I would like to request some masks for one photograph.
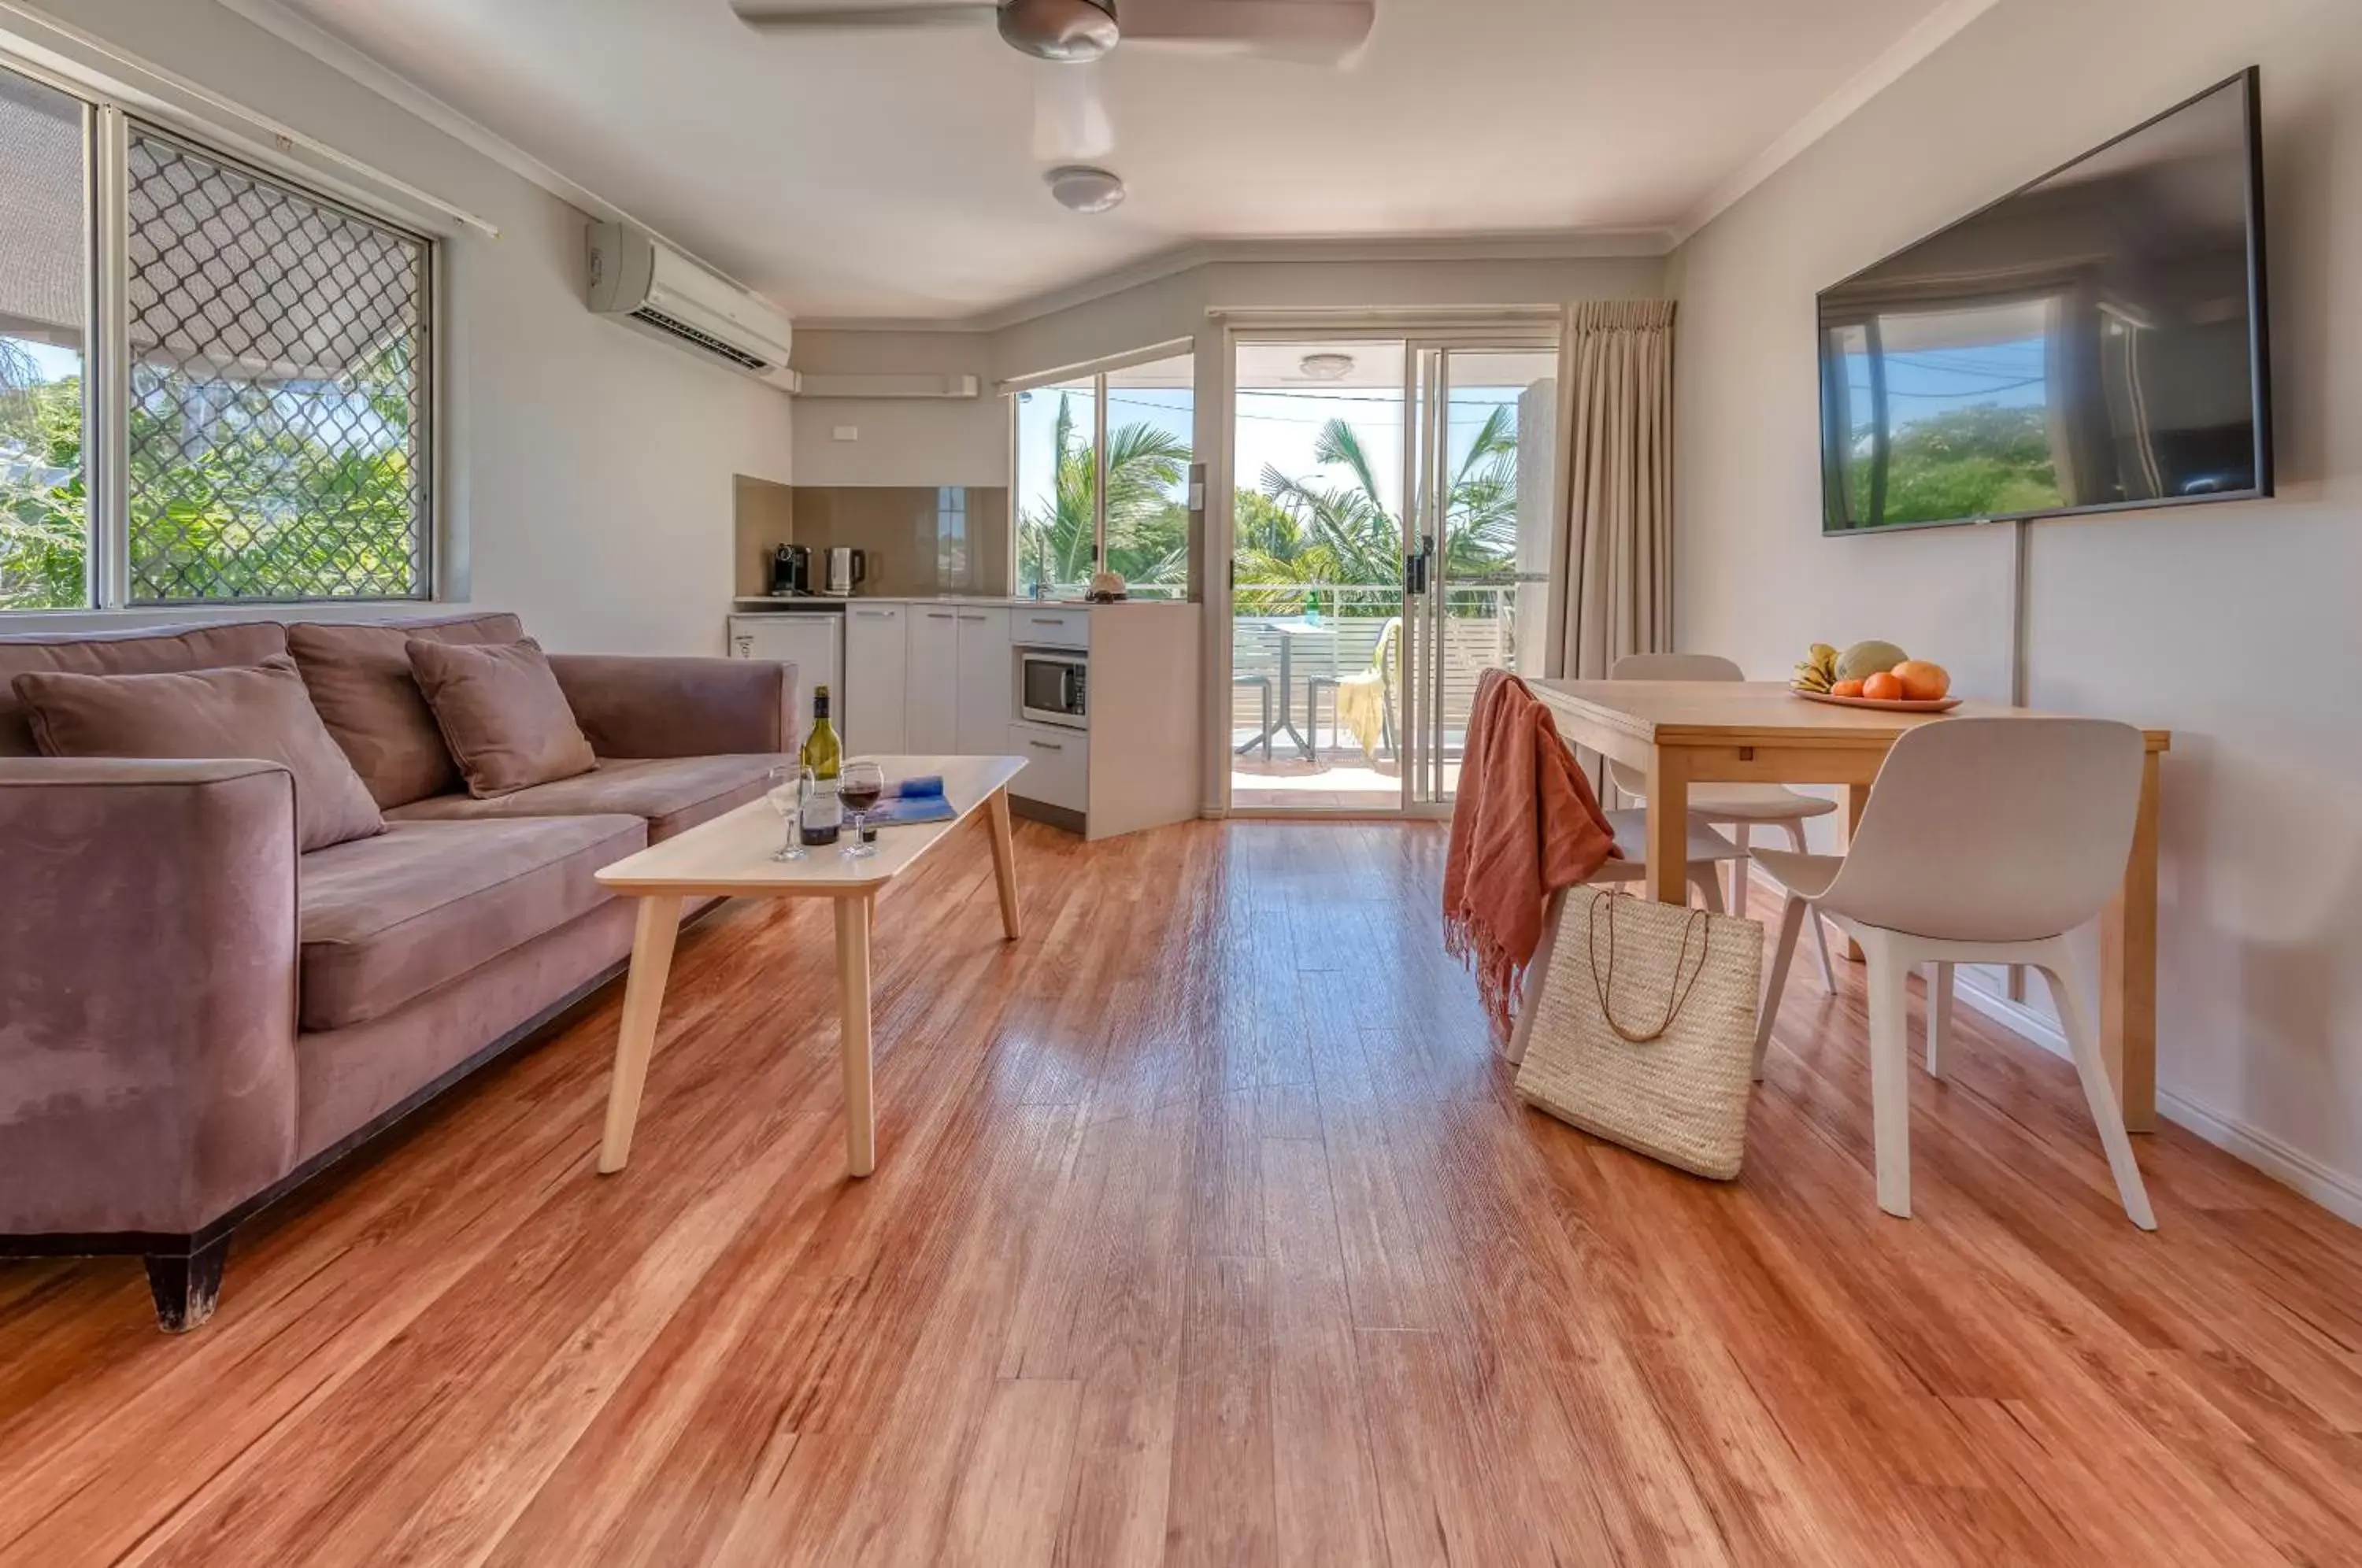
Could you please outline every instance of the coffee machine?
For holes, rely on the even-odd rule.
[[[788,544],[778,546],[769,560],[769,580],[768,592],[771,597],[790,597],[808,596],[812,592],[811,573],[811,551],[809,547]]]

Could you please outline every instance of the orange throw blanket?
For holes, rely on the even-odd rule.
[[[1545,706],[1517,676],[1492,668],[1481,679],[1468,728],[1444,877],[1443,911],[1447,950],[1471,966],[1496,1034],[1506,1038],[1520,996],[1524,971],[1539,944],[1548,901],[1554,893],[1585,881],[1619,852],[1595,793]]]

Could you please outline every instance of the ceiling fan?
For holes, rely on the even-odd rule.
[[[1361,49],[1374,25],[1375,0],[883,0],[874,5],[814,4],[811,0],[730,0],[735,15],[751,28],[771,32],[995,26],[1004,43],[1045,63],[1037,81],[1034,149],[1041,160],[1065,165],[1050,171],[1051,189],[1062,203],[1083,211],[1103,211],[1121,200],[1121,182],[1104,171],[1081,166],[1113,151],[1113,131],[1090,66],[1121,45],[1253,56],[1314,65],[1341,66]]]

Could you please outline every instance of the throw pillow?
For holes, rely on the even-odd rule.
[[[41,753],[55,757],[254,758],[281,763],[293,774],[298,847],[305,852],[381,833],[386,826],[370,793],[319,718],[292,658],[278,654],[253,666],[158,674],[90,675],[53,671],[19,673],[12,683]]]
[[[512,643],[462,646],[413,638],[406,646],[413,672],[471,795],[485,800],[591,771],[597,761],[538,643],[528,637]]]
[[[445,622],[387,624],[299,623],[287,626],[286,639],[325,724],[347,754],[381,810],[461,790],[464,783],[413,676],[406,646],[414,638],[441,643],[511,642],[525,635],[515,615],[496,613]]]

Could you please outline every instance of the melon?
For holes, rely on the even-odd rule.
[[[1865,679],[1871,675],[1889,671],[1908,659],[1908,655],[1900,647],[1889,642],[1868,640],[1854,644],[1838,656],[1835,674],[1836,680]]]

